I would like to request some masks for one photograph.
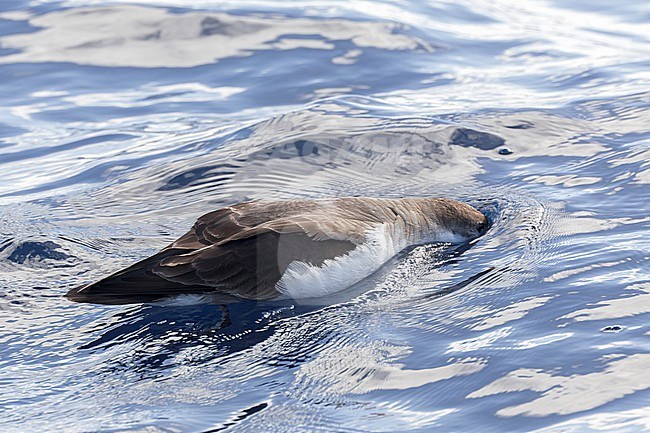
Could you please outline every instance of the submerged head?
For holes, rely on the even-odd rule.
[[[466,203],[448,199],[431,199],[432,213],[435,220],[438,231],[436,240],[440,242],[460,243],[469,241],[478,237],[484,233],[487,228],[488,224],[487,218],[482,213]]]

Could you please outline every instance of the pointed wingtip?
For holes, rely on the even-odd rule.
[[[70,301],[78,303],[107,304],[111,305],[129,303],[121,301],[118,298],[104,294],[93,293],[91,289],[94,283],[76,287],[69,290],[64,296],[64,297]]]
[[[84,302],[83,299],[85,298],[85,294],[82,293],[84,289],[88,287],[90,285],[83,285],[81,286],[75,287],[71,289],[65,294],[63,296],[67,299],[74,302]]]
[[[96,284],[96,283],[81,286],[71,289],[63,296],[70,301],[78,303],[110,305],[121,305],[153,302],[160,299],[161,295],[137,294],[130,294],[103,292],[96,292],[91,290]]]

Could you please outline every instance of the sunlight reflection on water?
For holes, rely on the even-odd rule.
[[[650,136],[648,2],[473,1],[424,3],[303,1],[289,6],[273,2],[194,2],[191,8],[173,1],[39,1],[0,5],[0,167],[0,330],[0,407],[3,431],[356,431],[636,431],[649,428],[647,395],[649,288],[648,216]],[[252,199],[346,196],[450,196],[474,204],[490,218],[491,230],[465,250],[429,245],[406,251],[347,293],[316,304],[294,302],[240,303],[229,308],[234,324],[224,327],[224,311],[217,305],[140,305],[116,307],[72,304],[60,296],[69,288],[97,279],[156,251],[185,231],[198,216],[221,205]]]

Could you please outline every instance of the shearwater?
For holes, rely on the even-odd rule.
[[[469,241],[481,235],[487,224],[486,217],[470,205],[446,198],[403,198],[397,199],[350,197],[314,200],[253,201],[225,207],[201,216],[188,232],[156,254],[96,282],[70,290],[66,296],[73,301],[109,304],[153,302],[170,297],[192,294],[209,294],[223,303],[239,299],[266,300],[281,298],[311,298],[324,296],[344,290],[376,271],[385,262],[400,251],[410,246],[427,243],[460,243]]]

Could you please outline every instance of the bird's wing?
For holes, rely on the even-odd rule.
[[[277,219],[254,227],[244,228],[228,237],[222,236],[222,232],[216,231],[214,237],[215,243],[192,252],[165,257],[152,269],[153,273],[168,281],[188,286],[207,286],[226,293],[249,299],[268,299],[277,296],[275,285],[291,262],[300,261],[319,266],[329,259],[333,259],[348,253],[364,240],[366,228],[361,222],[342,220],[333,216],[302,215],[295,217]]]
[[[93,284],[72,289],[68,294],[69,298],[76,301],[115,304],[146,302],[163,297],[187,293],[219,292],[249,299],[270,299],[277,295],[275,285],[291,262],[301,261],[320,266],[327,260],[346,254],[356,248],[364,239],[368,227],[363,221],[351,220],[337,216],[335,212],[313,213],[285,212],[285,217],[272,219],[262,213],[256,213],[253,205],[244,206],[238,205],[215,211],[200,218],[191,230],[168,247],[156,254]]]

